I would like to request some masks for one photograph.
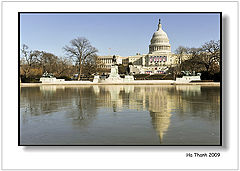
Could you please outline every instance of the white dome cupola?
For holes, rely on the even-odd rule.
[[[169,42],[168,36],[167,35],[162,29],[162,25],[160,21],[162,20],[159,19],[158,29],[157,30],[153,35],[151,40],[151,44],[149,46],[149,54],[157,52],[160,52],[171,53],[171,46]]]

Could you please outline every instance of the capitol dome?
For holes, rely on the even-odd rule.
[[[160,52],[171,53],[171,45],[170,45],[168,37],[166,33],[162,30],[162,26],[160,22],[160,20],[159,18],[158,30],[154,33],[152,38],[151,40],[151,44],[149,46],[149,53],[152,54],[150,53]]]

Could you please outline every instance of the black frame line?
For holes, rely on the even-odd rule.
[[[18,12],[18,146],[156,146],[160,147],[169,146],[215,146],[223,146],[222,141],[223,141],[222,132],[222,82],[222,12]],[[109,14],[154,14],[192,14],[210,14],[214,13],[216,14],[220,14],[220,72],[221,76],[220,83],[220,144],[218,145],[180,145],[182,144],[177,145],[173,145],[169,144],[170,145],[165,144],[161,145],[162,144],[156,145],[141,145],[135,144],[137,145],[132,144],[128,145],[112,145],[94,144],[86,145],[88,144],[70,145],[64,145],[66,144],[60,145],[62,144],[56,145],[21,145],[20,142],[20,15],[25,13],[40,14],[55,14],[53,13],[60,14]]]

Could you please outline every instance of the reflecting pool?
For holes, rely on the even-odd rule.
[[[182,85],[100,85],[78,86],[44,85],[36,87],[21,87],[20,96],[20,144],[23,145],[220,145],[220,86]]]

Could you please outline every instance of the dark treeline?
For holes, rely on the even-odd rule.
[[[38,82],[39,79],[43,74],[45,72],[53,73],[56,77],[65,77],[70,75],[75,72],[75,68],[71,61],[67,58],[58,57],[51,53],[43,51],[35,50],[29,50],[28,46],[24,44],[21,49],[20,69],[21,81],[24,82]]]
[[[81,80],[79,79],[84,79],[83,76],[88,78],[94,73],[96,73],[97,69],[96,64],[97,66],[97,54],[96,56],[97,49],[91,46],[89,41],[87,39],[79,37],[70,41],[70,46],[64,46],[63,49],[66,53],[66,57],[59,57],[51,53],[43,51],[35,50],[29,50],[28,46],[24,44],[21,48],[20,70],[21,82],[39,82],[40,77],[46,72],[53,74],[56,78],[64,78],[65,80],[76,79]],[[74,75],[78,76],[75,79]]]
[[[189,71],[192,73],[193,71],[202,73],[201,79],[204,80],[211,80],[220,81],[221,77],[220,70],[220,62],[221,57],[220,52],[220,43],[219,39],[218,41],[211,40],[211,41],[204,43],[201,47],[197,48],[190,48],[181,46],[176,50],[177,60],[178,65],[175,66],[170,68],[169,72],[173,73],[173,74],[175,78],[181,76],[182,76],[181,70],[182,71]]]

